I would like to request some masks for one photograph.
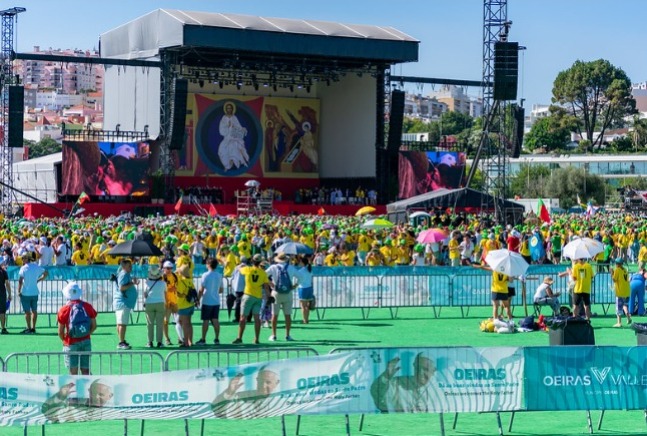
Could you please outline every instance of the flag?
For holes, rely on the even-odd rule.
[[[210,217],[214,217],[219,214],[216,208],[213,204],[214,203],[210,203],[210,204],[208,212]]]
[[[584,203],[582,201],[579,195],[580,194],[576,194],[577,201],[578,205],[584,209],[588,208],[586,207],[588,206]]]
[[[81,205],[90,200],[90,197],[84,192],[82,192],[78,198],[77,201],[78,204]]]
[[[544,204],[542,199],[540,198],[538,202],[537,211],[537,213],[539,217],[542,221],[546,223],[550,223],[551,221],[550,215],[548,211],[548,210]]]
[[[174,211],[175,209],[176,213],[179,213],[181,208],[182,202],[182,198],[181,196],[174,207]]]
[[[323,216],[326,212],[324,208],[322,207],[318,209],[317,214],[321,216],[322,214]]]
[[[587,204],[586,211],[586,217],[589,218],[595,214],[597,212],[598,208],[593,206],[590,200]]]

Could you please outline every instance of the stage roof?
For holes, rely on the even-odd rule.
[[[471,188],[460,188],[458,189],[440,189],[395,202],[387,205],[387,214],[394,214],[403,213],[413,208],[418,208],[431,209],[437,207],[449,207],[478,208],[493,209],[497,200],[494,196]],[[508,209],[519,209],[523,210],[524,206],[518,203],[507,200],[502,200],[502,207]]]
[[[282,56],[294,56],[320,58],[353,59],[379,63],[395,63],[417,61],[419,41],[392,27],[346,24],[322,21],[262,17],[232,14],[196,12],[166,9],[158,9],[100,35],[100,49],[102,57],[125,59],[144,59],[157,57],[161,50],[178,48],[224,52],[241,52],[270,53]]]

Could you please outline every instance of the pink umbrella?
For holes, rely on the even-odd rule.
[[[428,229],[420,232],[416,239],[416,241],[423,244],[436,243],[442,242],[448,238],[448,235],[442,230],[437,228]]]

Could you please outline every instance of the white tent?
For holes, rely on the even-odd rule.
[[[57,197],[56,166],[62,162],[62,152],[53,154],[16,163],[13,164],[13,186],[18,190],[22,191],[47,203],[54,203],[58,201]],[[21,203],[26,202],[33,202],[34,200],[16,191],[15,193],[17,201]]]

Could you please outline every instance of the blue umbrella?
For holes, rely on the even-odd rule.
[[[287,255],[309,254],[313,254],[313,250],[305,244],[293,242],[289,242],[283,244],[276,249],[276,253],[283,253]]]

